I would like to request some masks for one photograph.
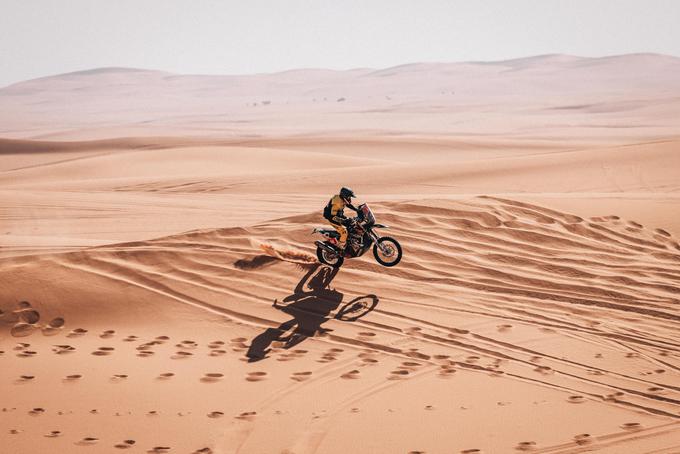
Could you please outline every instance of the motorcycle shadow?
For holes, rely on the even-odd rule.
[[[287,349],[299,344],[308,338],[317,335],[323,335],[333,330],[322,327],[325,322],[332,319],[349,322],[355,321],[372,311],[377,305],[379,300],[377,296],[372,294],[361,296],[343,304],[344,294],[330,287],[331,283],[339,269],[322,266],[317,264],[308,270],[296,286],[292,294],[284,298],[281,302],[274,300],[273,307],[294,317],[275,328],[268,328],[253,339],[246,355],[249,362],[255,362],[266,358],[271,349],[272,344],[276,342],[277,347]]]

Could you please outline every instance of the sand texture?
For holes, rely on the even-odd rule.
[[[648,53],[596,59],[556,55],[493,63],[415,64],[381,70],[303,70],[252,76],[184,76],[144,70],[104,69],[34,80],[0,89],[0,453],[57,453],[318,454],[327,453],[680,453],[680,67],[680,59]],[[320,210],[341,185],[351,186],[404,248],[404,259],[394,268],[383,268],[369,255],[347,261],[338,271],[316,261],[313,228],[324,225]]]

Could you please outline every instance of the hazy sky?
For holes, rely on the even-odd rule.
[[[547,53],[563,53],[585,56],[597,56],[638,52],[655,52],[680,56],[680,0],[355,0],[269,0],[0,0],[0,86],[36,77],[104,66],[119,66],[158,69],[181,73],[234,74],[277,71],[301,67],[321,67],[339,69],[362,67],[387,67],[409,62],[432,61],[497,60]]]

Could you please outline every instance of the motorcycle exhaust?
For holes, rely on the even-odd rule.
[[[318,240],[314,242],[317,246],[325,250],[330,253],[337,255],[338,253],[338,251],[337,251],[323,242]]]

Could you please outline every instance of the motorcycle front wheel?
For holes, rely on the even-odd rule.
[[[394,239],[390,237],[380,237],[373,246],[373,253],[376,260],[383,266],[390,267],[397,265],[400,261],[402,257],[402,249],[399,243]]]
[[[318,246],[316,251],[318,260],[322,263],[330,266],[336,268],[340,267],[344,261],[344,257],[336,254],[331,253],[325,249]]]

